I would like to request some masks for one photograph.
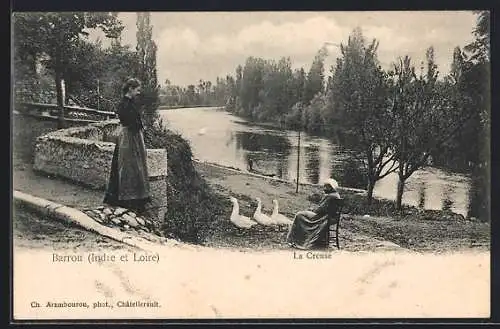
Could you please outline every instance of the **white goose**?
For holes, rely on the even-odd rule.
[[[255,220],[257,222],[263,225],[270,226],[276,224],[269,216],[263,213],[262,212],[262,203],[260,198],[256,198],[256,199],[258,203],[257,207],[254,213],[253,217]]]
[[[233,197],[230,197],[230,199],[233,204],[233,208],[230,220],[233,224],[239,228],[249,228],[257,224],[256,222],[252,221],[249,217],[242,215],[239,214],[239,207],[237,199]]]
[[[273,212],[271,216],[271,219],[275,222],[279,224],[288,225],[292,225],[293,223],[293,221],[284,215],[279,213],[279,207],[278,200],[274,199],[273,201],[274,209],[273,207]]]

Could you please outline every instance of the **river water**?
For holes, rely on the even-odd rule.
[[[325,138],[314,137],[301,132],[300,157],[298,157],[298,132],[265,128],[250,123],[221,109],[211,108],[185,108],[172,110],[160,110],[161,115],[169,128],[180,133],[190,142],[194,156],[198,159],[246,170],[251,159],[253,169],[265,174],[272,175],[290,181],[296,181],[297,166],[299,170],[299,182],[318,183],[329,177],[336,178],[341,186],[364,188],[365,183],[352,164],[354,159],[352,151]],[[403,203],[428,209],[449,209],[466,217],[469,204],[470,178],[465,175],[426,166],[412,175],[407,181],[403,198]],[[397,174],[391,174],[377,182],[374,192],[375,197],[396,200]]]

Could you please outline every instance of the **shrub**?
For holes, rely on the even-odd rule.
[[[172,235],[186,242],[199,243],[203,241],[213,222],[223,213],[224,204],[222,198],[214,192],[202,177],[196,171],[192,161],[192,151],[188,141],[179,134],[166,128],[160,118],[151,126],[145,130],[145,143],[148,148],[165,148],[167,152],[168,175],[167,186],[168,209],[165,218],[165,223],[163,230],[166,235]]]
[[[354,188],[358,188],[362,189],[366,187],[366,183],[367,171],[362,165],[359,160],[348,157],[344,162],[338,173],[338,179],[341,185],[350,187]]]

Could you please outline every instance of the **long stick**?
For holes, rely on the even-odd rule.
[[[296,181],[296,193],[298,193],[299,183],[299,175],[300,157],[300,134],[301,130],[299,128],[298,135],[298,141],[297,158],[297,164]]]
[[[97,79],[97,110],[99,110],[100,92],[99,83],[99,79]]]

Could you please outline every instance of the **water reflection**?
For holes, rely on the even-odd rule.
[[[276,162],[276,169],[277,177],[281,179],[286,179],[288,178],[286,174],[287,172],[287,166],[286,157],[281,156],[281,157],[278,158]]]
[[[426,182],[422,180],[419,185],[419,195],[418,208],[423,209],[425,208],[426,190]]]
[[[263,152],[269,152],[273,153],[286,154],[290,148],[290,144],[286,138],[282,136],[270,134],[262,133],[257,133],[249,131],[235,131],[235,136],[237,143],[237,148],[241,148],[247,151],[254,152],[258,151]]]
[[[444,211],[448,211],[452,210],[453,205],[452,196],[451,198],[453,191],[453,187],[448,185],[444,188],[442,198],[442,205],[441,209]]]
[[[469,190],[467,211],[467,215],[471,217],[489,219],[490,217],[490,205],[491,201],[490,194],[490,189],[488,185],[488,174],[485,168],[477,168],[473,174],[473,178],[471,181],[471,187]]]
[[[367,184],[364,166],[363,166],[362,162],[355,157],[344,156],[340,161],[336,161],[334,165],[334,169],[337,174],[338,179],[341,185],[346,186],[363,189],[366,188]]]
[[[306,169],[307,177],[310,182],[315,184],[319,183],[320,161],[320,157],[319,146],[315,145],[310,145],[305,147],[305,152],[304,156],[306,157]]]
[[[247,170],[250,163],[255,171],[291,181],[295,181],[299,170],[299,182],[319,183],[326,178],[333,177],[343,186],[366,189],[366,181],[363,164],[352,150],[347,148],[348,140],[339,133],[330,139],[314,137],[301,133],[300,159],[297,158],[298,132],[266,129],[248,123],[240,124],[242,120],[226,112],[202,108],[161,111],[163,118],[174,128],[190,141],[195,155],[199,159]],[[473,185],[478,186],[469,193],[470,179],[466,176],[429,167],[416,172],[408,179],[403,198],[403,203],[427,209],[448,209],[466,215],[468,211],[475,214],[482,208],[480,192],[484,189],[485,181],[473,181]],[[374,196],[395,200],[396,196],[396,189],[398,178],[396,174],[391,174],[376,183]],[[200,135],[199,131],[206,127],[204,135]],[[337,142],[344,142],[343,146]]]
[[[249,131],[236,131],[233,135],[237,151],[245,153],[245,164],[247,169],[263,174],[276,176],[280,178],[285,178],[285,174],[286,168],[282,160],[289,155],[291,146],[286,137],[273,134],[263,133],[257,133]]]

